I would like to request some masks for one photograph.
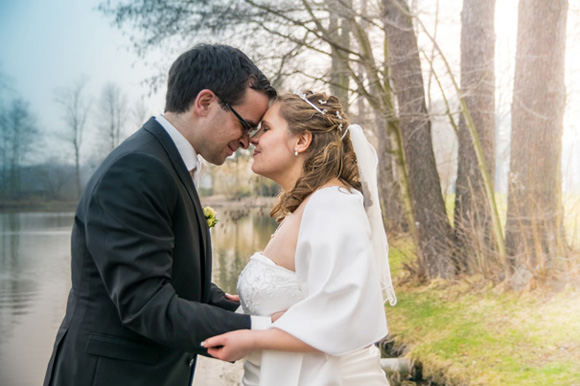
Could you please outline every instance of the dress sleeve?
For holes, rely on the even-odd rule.
[[[344,355],[369,345],[386,336],[387,330],[385,313],[378,276],[374,266],[373,248],[370,239],[370,227],[364,210],[362,195],[357,192],[350,193],[344,189],[326,188],[314,193],[307,204],[301,222],[297,244],[295,262],[296,272],[305,298],[291,307],[273,326],[287,332],[313,347],[332,355]]]

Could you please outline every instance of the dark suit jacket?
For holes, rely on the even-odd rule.
[[[231,313],[237,305],[226,300],[222,291],[211,282],[211,249],[209,232],[196,191],[189,174],[171,138],[152,117],[142,128],[111,153],[91,178],[79,203],[75,217],[71,241],[72,246],[71,265],[72,284],[65,317],[58,331],[53,352],[43,385],[66,386],[188,385],[193,370],[195,354],[204,353],[199,343],[210,336],[237,329],[250,328],[250,316]]]

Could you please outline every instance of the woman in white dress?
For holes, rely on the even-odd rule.
[[[245,313],[266,316],[274,315],[272,325],[263,330],[240,330],[209,338],[202,344],[212,356],[229,361],[238,360],[245,356],[243,384],[267,386],[302,385],[389,385],[380,365],[380,354],[374,343],[388,335],[384,304],[386,298],[394,305],[396,301],[390,278],[387,257],[387,244],[380,213],[376,183],[376,154],[358,126],[351,126],[337,97],[308,91],[304,93],[280,95],[264,116],[260,130],[251,140],[255,147],[252,171],[278,182],[283,191],[271,214],[281,222],[264,251],[253,255],[239,278],[238,287],[242,308]]]

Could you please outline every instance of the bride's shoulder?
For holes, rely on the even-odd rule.
[[[357,190],[336,186],[320,189],[310,196],[305,208],[303,210],[299,234],[299,238],[310,238],[314,237],[317,240],[328,237],[348,240],[359,239],[363,240],[359,236],[368,231],[368,222],[364,208],[362,195]]]
[[[347,211],[363,209],[363,196],[358,190],[338,185],[333,185],[320,188],[311,194],[303,203],[303,210],[308,212],[315,211],[324,211],[337,214],[343,214]]]
[[[344,186],[340,185],[329,185],[321,188],[315,191],[310,197],[312,198],[317,197],[318,200],[327,201],[327,200],[344,202],[349,201],[356,201],[362,198],[362,194],[358,190]]]

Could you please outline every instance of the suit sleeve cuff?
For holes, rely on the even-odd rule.
[[[270,328],[272,324],[271,317],[267,316],[260,316],[252,315],[251,318],[251,330],[264,330]]]

